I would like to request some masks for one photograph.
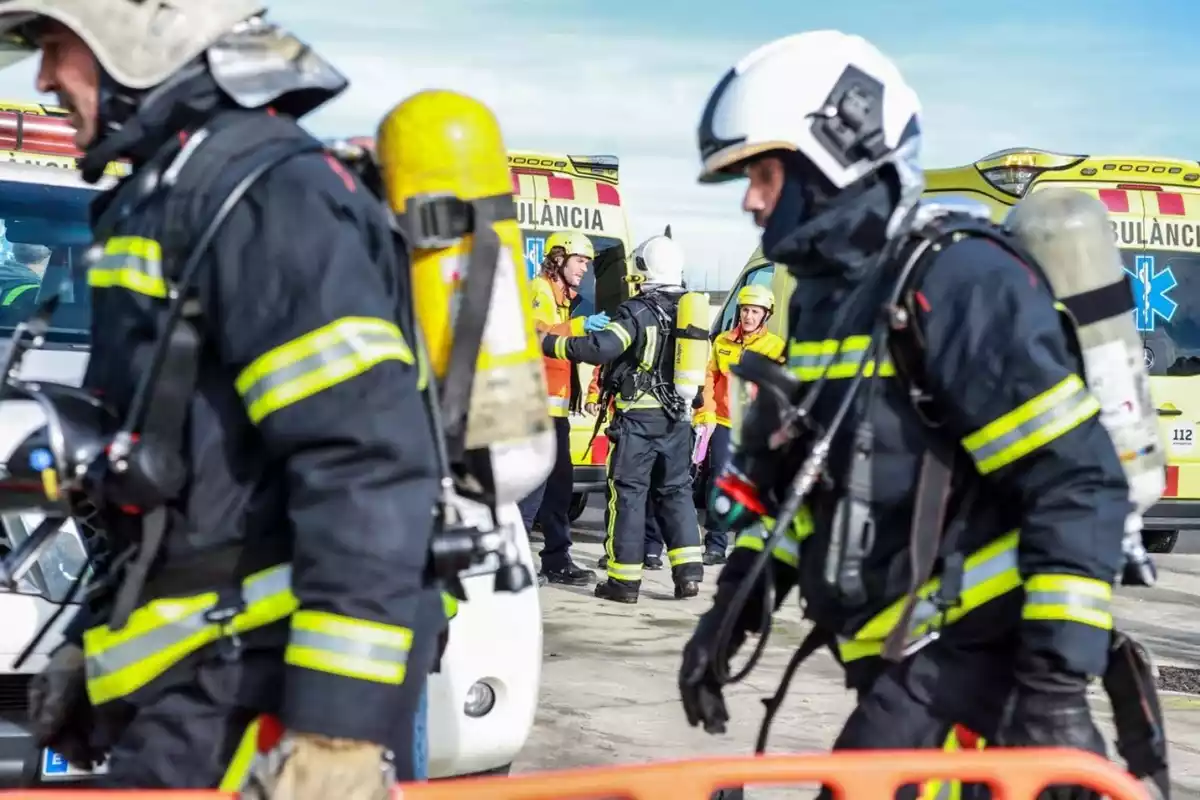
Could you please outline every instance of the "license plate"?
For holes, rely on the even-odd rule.
[[[102,763],[94,770],[85,770],[70,764],[63,755],[57,753],[51,749],[47,748],[42,753],[41,775],[43,779],[55,780],[86,777],[92,775],[103,774],[107,773],[107,763]]]

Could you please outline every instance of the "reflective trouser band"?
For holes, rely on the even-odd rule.
[[[569,398],[560,396],[551,395],[547,398],[551,417],[565,417],[569,416]]]
[[[698,546],[685,546],[666,551],[670,566],[675,567],[685,564],[702,562],[703,554],[702,548]]]
[[[925,782],[918,800],[962,800],[962,782],[958,780],[931,780]],[[952,727],[943,745],[943,750],[947,752],[956,752],[966,749],[976,749],[981,750],[985,748],[985,742],[983,737],[974,737],[973,743],[960,738],[959,733],[967,734],[965,730],[956,725]]]
[[[38,284],[22,284],[8,291],[0,301],[0,306],[7,306],[11,305],[24,294],[30,291],[36,291],[40,288]]]
[[[168,298],[168,288],[162,272],[162,246],[155,240],[133,236],[118,236],[106,240],[101,259],[88,269],[88,284],[94,288],[118,288],[158,299]]]
[[[190,597],[155,600],[135,610],[124,627],[116,631],[101,625],[86,631],[83,638],[87,667],[87,692],[94,706],[126,696],[148,684],[189,655],[231,633],[244,633],[286,618],[296,610],[297,603],[291,591],[291,565],[283,564],[257,573],[244,580],[242,587],[243,609],[230,619],[217,622],[215,613],[222,610],[217,592],[210,592]]]
[[[284,654],[284,662],[292,666],[354,679],[393,685],[401,685],[406,677],[407,661],[413,638],[413,632],[408,628],[321,611],[302,609],[292,614],[290,639]]]
[[[772,550],[772,557],[791,568],[798,568],[801,543],[814,531],[811,515],[807,507],[803,507],[794,519],[789,529]],[[734,544],[735,548],[741,548],[758,552],[762,551],[774,527],[774,520],[770,518],[763,518],[762,522],[748,529],[737,537]]]
[[[363,317],[344,317],[289,341],[264,353],[242,370],[235,380],[236,388],[244,403],[251,421],[257,424],[269,415],[365,373],[378,364],[392,360],[414,365],[415,357],[399,328],[392,321]]]
[[[812,381],[825,377],[829,379],[845,379],[857,376],[871,339],[868,335],[849,336],[843,340],[795,341],[789,343],[788,354],[788,366],[793,375],[803,381]],[[876,372],[877,363],[870,359],[863,366],[863,374],[869,377],[877,374],[882,377],[887,377],[895,374],[893,365],[886,359]]]
[[[1029,400],[963,439],[962,444],[975,462],[979,472],[986,475],[1012,463],[1063,435],[1099,412],[1099,404],[1078,375],[1071,374],[1051,388]]]
[[[1012,531],[967,557],[965,561],[959,604],[946,610],[944,617],[931,599],[942,583],[938,576],[925,583],[918,591],[919,599],[912,614],[908,638],[919,637],[927,633],[937,624],[950,624],[991,601],[1021,587],[1022,583],[1017,560],[1018,532]],[[839,638],[839,652],[844,662],[880,655],[886,638],[899,621],[907,598],[902,597],[871,619],[850,639]]]
[[[1021,616],[1025,620],[1073,622],[1111,631],[1113,620],[1111,609],[1112,585],[1097,579],[1066,574],[1033,574],[1025,582],[1025,599]]]
[[[621,564],[614,561],[610,557],[607,563],[606,572],[608,577],[617,580],[629,582],[635,582],[642,580],[643,564]]]

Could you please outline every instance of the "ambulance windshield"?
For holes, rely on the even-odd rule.
[[[1123,251],[1125,265],[1133,292],[1135,323],[1143,338],[1146,364],[1151,375],[1168,376],[1200,375],[1200,252],[1131,249]]]
[[[550,232],[523,230],[526,273],[531,279],[539,273],[544,256],[544,244]],[[594,270],[588,270],[578,290],[578,296],[572,308],[572,316],[583,316],[595,313],[596,294]],[[622,245],[618,238],[588,235],[598,256],[602,251]]]
[[[90,322],[90,300],[83,254],[91,240],[88,218],[88,206],[95,190],[0,180],[0,337],[10,337],[16,325],[30,317],[39,306],[52,296],[59,295],[59,304],[52,318],[46,344],[51,347],[87,347]]]

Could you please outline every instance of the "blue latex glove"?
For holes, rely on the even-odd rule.
[[[589,316],[585,318],[584,327],[584,331],[587,333],[595,332],[604,329],[610,321],[609,317],[605,312],[601,312]]]

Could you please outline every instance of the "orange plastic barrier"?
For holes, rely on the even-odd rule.
[[[1051,784],[1083,785],[1116,800],[1149,800],[1149,795],[1135,779],[1111,761],[1074,749],[990,748],[985,751],[948,752],[897,750],[668,761],[615,767],[600,767],[512,776],[397,785],[392,800],[705,800],[719,788],[749,784],[766,785],[827,784],[844,800],[887,800],[899,786],[935,779],[952,779],[991,785],[994,800],[1033,800],[1042,789]],[[218,800],[235,796],[216,792],[49,790],[0,791],[0,800]]]

